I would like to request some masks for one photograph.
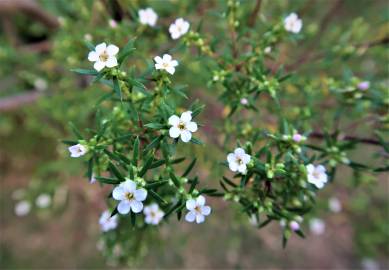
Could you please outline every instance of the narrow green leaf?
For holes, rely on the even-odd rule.
[[[182,177],[186,177],[190,172],[193,168],[197,160],[198,159],[194,158],[185,171],[182,176]]]
[[[116,167],[113,163],[110,162],[108,167],[110,172],[114,175],[121,181],[125,181],[125,178]]]
[[[113,78],[113,88],[115,93],[120,99],[121,101],[122,99],[122,95],[119,82],[117,78],[115,78],[117,77]]]
[[[149,191],[148,189],[149,194],[156,200],[160,203],[166,205],[167,203],[163,198],[154,191],[150,189]]]
[[[133,165],[137,166],[138,159],[139,155],[139,137],[137,137],[134,142],[133,149]]]
[[[148,182],[145,186],[146,189],[155,188],[162,186],[168,183],[170,181],[168,180],[159,180],[161,181]]]
[[[102,183],[115,185],[120,184],[121,181],[119,179],[113,178],[102,177],[96,176],[95,178],[100,182]]]
[[[152,164],[152,163],[154,159],[154,155],[152,154],[147,160],[141,170],[138,175],[139,177],[143,177]]]
[[[78,69],[71,69],[71,71],[82,75],[90,75],[95,76],[99,74],[96,70],[92,69],[82,69],[76,68]]]
[[[174,173],[171,172],[170,174],[170,178],[171,178],[175,186],[178,188],[181,186],[180,182],[174,174]]]

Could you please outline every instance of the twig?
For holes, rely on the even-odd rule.
[[[260,10],[262,0],[257,0],[254,9],[249,17],[248,24],[249,27],[253,27],[255,24],[257,16]]]

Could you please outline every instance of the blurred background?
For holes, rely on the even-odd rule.
[[[142,34],[143,40],[136,44],[137,52],[131,64],[144,66],[144,60],[167,49],[171,40],[167,33],[168,24],[179,16],[184,16],[195,25],[203,18],[208,26],[212,20],[218,22],[213,12],[222,10],[226,0],[211,1],[63,0],[0,0],[0,215],[0,269],[116,268],[116,261],[105,261],[100,251],[98,217],[105,208],[104,201],[107,191],[97,184],[91,184],[84,176],[83,163],[70,159],[66,147],[60,141],[72,136],[67,123],[71,121],[81,128],[93,127],[92,115],[96,102],[104,90],[103,86],[89,83],[89,79],[70,72],[70,68],[89,68],[85,39],[95,44],[109,40],[122,46],[128,38]],[[316,269],[388,269],[389,242],[388,173],[377,177],[369,175],[354,175],[342,168],[335,182],[319,193],[318,205],[309,222],[304,223],[307,239],[292,237],[286,249],[282,249],[280,225],[275,223],[259,231],[231,205],[220,200],[209,199],[215,213],[201,227],[173,220],[161,228],[160,233],[140,247],[138,260],[134,260],[133,268],[193,268]],[[307,76],[327,71],[333,74],[342,74],[346,68],[363,79],[387,81],[388,54],[384,47],[387,42],[389,8],[386,0],[325,0],[267,1],[263,0],[261,13],[272,21],[294,11],[303,18],[307,39],[313,40],[324,20],[326,30],[317,47],[336,46],[341,56],[302,67],[299,72]],[[210,89],[205,89],[207,75],[196,61],[185,71],[178,71],[177,80],[191,84],[189,96],[197,97],[207,105],[204,122],[211,123],[214,106],[218,101]],[[222,170],[208,160],[224,160],[224,154],[212,146],[212,138],[202,133],[202,138],[211,148],[192,149],[202,160],[198,166],[198,174],[211,186],[217,187]],[[140,28],[136,20],[137,9],[150,5],[159,15],[159,27],[155,29]],[[286,60],[305,49],[301,41],[279,48],[279,57]],[[383,47],[357,53],[350,44],[362,44],[370,40],[384,40]],[[372,146],[365,146],[354,152],[352,156],[367,158]],[[336,62],[350,54],[356,56],[345,64]],[[242,1],[244,9],[250,10],[255,1]],[[183,62],[192,56],[187,54],[180,56]]]

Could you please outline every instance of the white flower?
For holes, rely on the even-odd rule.
[[[158,16],[152,8],[147,8],[145,9],[140,9],[138,12],[139,19],[141,24],[152,26],[152,27],[155,26],[158,18]]]
[[[36,199],[35,204],[36,202],[36,205],[40,208],[47,208],[51,203],[51,197],[47,194],[40,194]]]
[[[145,222],[148,224],[157,225],[162,219],[165,213],[159,208],[158,204],[154,203],[150,205],[145,207],[143,211],[143,212],[145,216]]]
[[[28,214],[30,212],[31,208],[31,204],[27,201],[24,200],[19,202],[15,205],[15,209],[14,210],[16,215],[19,216],[24,216]]]
[[[363,91],[367,90],[370,86],[370,82],[368,81],[362,81],[364,82],[360,82],[357,86],[358,89]]]
[[[90,178],[90,183],[92,184],[96,182],[98,180],[95,178],[95,174],[93,172]]]
[[[158,70],[162,69],[163,70],[167,71],[168,73],[173,75],[175,72],[175,67],[178,66],[178,62],[177,61],[172,59],[171,55],[167,54],[164,54],[162,58],[160,56],[156,56],[154,59],[155,63],[155,68]]]
[[[270,54],[272,50],[273,49],[269,46],[265,48],[264,51],[265,54]]]
[[[190,24],[182,18],[177,18],[174,23],[170,25],[169,29],[172,39],[177,39],[186,34],[188,31],[190,27]]]
[[[81,144],[76,144],[78,145],[75,145],[68,147],[69,152],[71,153],[71,157],[75,157],[76,158],[85,155],[87,152],[87,147]]]
[[[37,78],[34,82],[34,85],[35,89],[39,91],[43,91],[47,90],[48,86],[48,85],[47,81],[41,78]]]
[[[298,15],[295,13],[290,13],[284,20],[284,27],[286,31],[294,33],[299,33],[301,29],[303,24],[301,19],[299,19]]]
[[[103,232],[107,232],[108,231],[116,228],[118,224],[118,217],[119,216],[115,215],[111,217],[111,214],[109,210],[107,210],[103,212],[100,217],[99,220],[100,227]]]
[[[342,210],[342,206],[340,200],[338,198],[334,197],[333,197],[329,199],[329,208],[332,212],[337,213],[338,213]]]
[[[257,218],[255,214],[252,214],[249,218],[249,222],[252,226],[257,227],[259,225],[258,222]]]
[[[316,218],[314,218],[310,220],[309,227],[311,232],[316,235],[320,235],[324,233],[325,229],[325,224],[323,220]]]
[[[131,211],[135,213],[141,212],[143,208],[143,204],[142,201],[146,200],[147,195],[147,191],[143,188],[137,189],[136,183],[131,180],[127,180],[122,183],[113,190],[112,195],[114,199],[120,201],[117,208],[120,214],[127,214]]]
[[[239,172],[243,174],[247,173],[247,165],[250,161],[251,160],[251,156],[245,153],[245,150],[241,148],[236,148],[233,153],[229,153],[227,156],[227,162],[228,160],[230,170],[234,172],[238,171]]]
[[[111,68],[117,66],[118,64],[116,56],[119,51],[118,47],[112,44],[108,45],[108,47],[106,43],[101,43],[96,46],[94,51],[91,51],[88,55],[88,60],[92,62],[95,62],[94,67],[97,71],[100,71],[105,67]]]
[[[324,187],[324,185],[328,180],[325,167],[321,165],[315,166],[313,164],[309,164],[305,167],[307,168],[308,178],[308,182],[315,185],[316,187],[320,189]]]
[[[200,223],[204,222],[205,218],[205,216],[208,216],[211,212],[211,208],[210,206],[206,206],[205,203],[206,201],[204,196],[200,195],[195,199],[189,199],[186,203],[186,208],[190,211],[185,215],[185,220],[189,222],[193,222],[196,221],[196,223]]]
[[[296,141],[294,142],[298,143],[302,141],[306,140],[306,137],[298,133],[295,133],[292,137],[293,141]]]
[[[190,111],[186,111],[181,114],[181,117],[175,116],[177,115],[172,115],[168,120],[168,124],[172,126],[169,130],[169,133],[170,137],[175,138],[181,137],[181,140],[186,143],[190,141],[192,136],[191,132],[196,132],[198,128],[196,123],[191,121],[192,119],[192,112]]]

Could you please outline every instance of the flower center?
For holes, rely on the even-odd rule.
[[[194,209],[196,212],[201,214],[201,210],[199,206],[196,206]]]
[[[320,177],[320,173],[317,171],[315,171],[311,174],[317,179]]]
[[[178,127],[180,130],[184,130],[185,128],[185,124],[181,122],[180,122],[178,126]]]
[[[169,66],[169,64],[168,63],[164,63],[161,65],[165,68],[168,68]]]
[[[242,159],[238,157],[236,160],[236,162],[240,165],[244,164],[243,163]]]
[[[106,62],[108,60],[109,56],[105,50],[102,54],[100,54],[99,58],[102,62]]]
[[[125,194],[125,196],[128,200],[132,200],[134,197],[133,193],[128,192],[128,193]]]

